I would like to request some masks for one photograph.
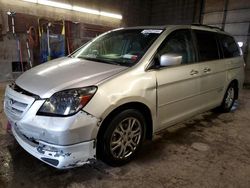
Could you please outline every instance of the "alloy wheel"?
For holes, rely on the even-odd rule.
[[[234,101],[234,96],[235,98],[234,94],[235,96],[234,88],[232,87],[230,87],[227,92],[227,95],[225,100],[225,104],[227,108],[230,108]]]
[[[119,159],[125,159],[132,155],[138,146],[140,142],[142,135],[142,126],[139,120],[133,117],[129,117],[121,121],[118,125],[114,130],[111,137],[110,142],[110,151],[114,158]]]

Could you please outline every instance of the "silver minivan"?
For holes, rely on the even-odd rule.
[[[154,134],[168,127],[199,113],[218,107],[223,112],[229,112],[238,96],[243,84],[244,74],[244,62],[241,51],[233,37],[217,28],[207,26],[187,25],[183,26],[169,26],[122,28],[107,32],[92,40],[67,57],[56,59],[31,69],[23,74],[12,84],[7,86],[4,103],[4,109],[12,129],[13,134],[18,143],[28,152],[45,163],[60,169],[76,167],[90,162],[94,159],[100,159],[110,165],[117,166],[127,163],[133,158],[145,139],[152,139]]]

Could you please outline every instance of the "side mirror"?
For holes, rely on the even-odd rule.
[[[164,54],[160,56],[160,66],[164,67],[169,66],[173,66],[180,65],[182,61],[182,56],[178,54],[172,54],[168,53],[170,54]]]

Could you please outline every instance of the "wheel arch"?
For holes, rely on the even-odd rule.
[[[149,107],[143,103],[139,102],[130,102],[123,104],[112,110],[104,119],[101,124],[97,134],[97,146],[96,157],[99,158],[99,152],[98,145],[99,145],[98,141],[102,140],[100,139],[104,133],[109,124],[108,123],[112,118],[124,110],[129,109],[135,109],[141,112],[145,118],[146,122],[146,131],[145,138],[148,139],[152,139],[153,135],[153,120],[151,111]]]

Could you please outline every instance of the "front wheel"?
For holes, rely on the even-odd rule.
[[[231,83],[227,89],[222,102],[221,106],[218,108],[223,112],[229,112],[231,109],[234,103],[235,102],[237,89],[234,83]]]
[[[130,161],[134,156],[140,147],[144,138],[145,129],[146,123],[145,119],[142,114],[138,111],[134,109],[129,109],[123,111],[116,116],[110,121],[106,131],[99,142],[101,158],[104,162],[112,166],[120,166]]]

